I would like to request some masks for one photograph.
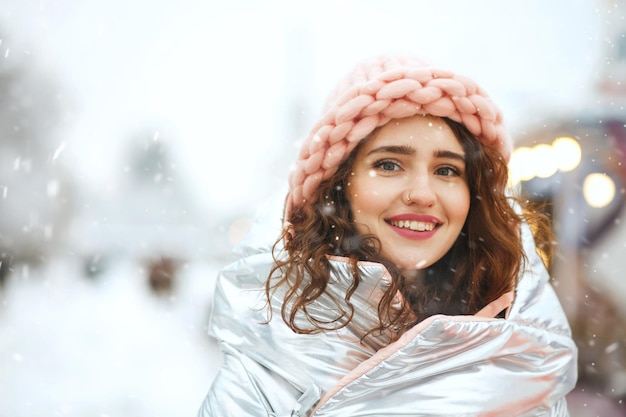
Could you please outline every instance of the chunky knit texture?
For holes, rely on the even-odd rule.
[[[501,112],[485,92],[471,79],[437,67],[414,57],[382,57],[361,63],[341,82],[329,98],[324,112],[302,144],[297,160],[290,174],[289,181],[290,188],[285,207],[285,221],[289,222],[293,207],[309,205],[316,190],[322,181],[331,177],[357,144],[378,127],[394,119],[404,118],[419,114],[446,117],[463,124],[482,142],[497,149],[508,162],[512,148],[512,140],[503,126]]]

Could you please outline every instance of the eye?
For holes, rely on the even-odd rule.
[[[460,172],[457,168],[449,166],[444,166],[436,169],[435,173],[436,175],[445,176],[460,176]]]
[[[396,171],[400,169],[400,165],[396,162],[391,160],[382,160],[375,163],[374,167],[382,170],[383,171]]]

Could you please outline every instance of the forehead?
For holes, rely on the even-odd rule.
[[[390,145],[407,145],[419,149],[424,147],[429,148],[446,149],[458,152],[463,154],[463,148],[460,141],[443,119],[438,117],[417,115],[401,119],[394,119],[377,129],[362,147],[369,150],[379,146]]]

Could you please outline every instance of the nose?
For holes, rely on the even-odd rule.
[[[429,178],[426,176],[421,176],[417,177],[414,177],[408,180],[408,183],[404,198],[404,202],[409,205],[416,205],[426,207],[432,207],[435,203],[437,197]]]

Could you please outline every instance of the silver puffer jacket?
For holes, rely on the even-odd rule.
[[[574,387],[577,376],[577,349],[571,337],[568,323],[557,298],[548,282],[548,274],[536,253],[533,238],[527,225],[523,226],[522,237],[529,261],[521,276],[514,295],[504,296],[474,316],[433,316],[418,324],[393,343],[389,343],[389,335],[374,335],[360,342],[365,330],[375,326],[378,300],[389,283],[388,273],[381,264],[361,263],[362,282],[351,299],[358,313],[349,325],[338,330],[313,335],[295,334],[283,322],[280,315],[280,293],[273,304],[273,319],[267,324],[263,286],[272,264],[271,241],[281,226],[277,216],[274,223],[261,220],[234,253],[236,259],[219,273],[209,329],[219,342],[224,356],[224,362],[199,411],[198,417],[296,416],[568,416],[565,396]],[[332,295],[342,294],[350,281],[350,266],[341,258],[332,258]],[[320,319],[332,317],[336,309],[329,298],[322,297],[311,313]],[[508,308],[506,319],[492,318],[504,308]]]

